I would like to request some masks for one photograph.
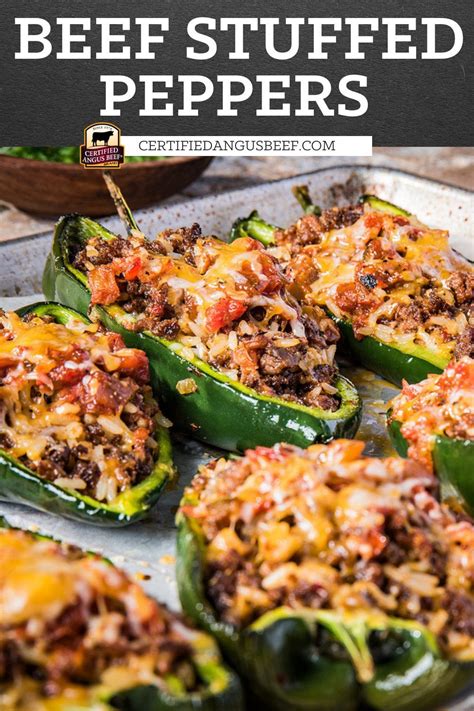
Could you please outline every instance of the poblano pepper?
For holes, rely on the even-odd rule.
[[[9,501],[21,503],[62,516],[103,526],[123,526],[142,519],[156,503],[166,484],[173,476],[172,454],[169,430],[156,422],[155,438],[158,444],[156,459],[151,473],[140,482],[116,496],[113,502],[99,501],[72,488],[66,488],[37,474],[9,453],[7,449],[0,448],[0,497]],[[18,309],[18,315],[22,317],[31,314],[48,317],[65,326],[72,320],[90,323],[85,316],[70,308],[54,303],[38,303]]]
[[[339,326],[345,346],[356,360],[365,367],[379,374],[399,386],[404,378],[409,383],[417,382],[427,377],[428,373],[440,373],[449,361],[449,356],[423,345],[404,341],[387,343],[373,336],[356,337],[351,322],[346,318],[336,317],[326,305],[327,311]],[[281,229],[265,221],[255,209],[247,218],[241,218],[235,221],[230,232],[231,240],[247,235],[259,240],[267,247],[275,245],[275,231]],[[389,202],[372,195],[367,194],[360,197],[359,202],[367,205],[374,211],[378,211],[401,217],[410,217],[411,213]],[[306,186],[298,186],[293,191],[305,213],[320,215],[322,210],[312,203]]]

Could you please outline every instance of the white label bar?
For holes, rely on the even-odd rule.
[[[313,155],[324,156],[372,156],[372,136],[179,136],[122,136],[121,142],[125,149],[125,154],[131,156],[204,156],[309,156]]]

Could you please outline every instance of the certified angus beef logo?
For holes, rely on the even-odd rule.
[[[84,143],[81,147],[80,158],[82,165],[86,168],[119,168],[124,160],[124,148],[120,144],[121,132],[119,128],[113,124],[107,123],[95,123],[86,127],[84,131]]]

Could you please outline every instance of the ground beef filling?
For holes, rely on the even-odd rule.
[[[162,232],[153,243],[139,238],[132,242],[118,238],[108,241],[94,238],[74,256],[74,266],[88,275],[93,288],[97,279],[104,279],[97,291],[99,299],[104,299],[102,284],[111,278],[112,299],[134,318],[127,322],[128,328],[140,331],[147,330],[159,337],[179,341],[195,350],[194,354],[224,373],[263,394],[276,396],[328,411],[336,411],[341,403],[335,384],[337,372],[334,362],[335,347],[340,335],[337,328],[320,307],[308,306],[302,311],[294,298],[286,291],[285,282],[274,259],[262,251],[254,240],[244,240],[250,255],[257,254],[260,261],[255,272],[250,260],[242,258],[236,280],[230,285],[244,300],[222,297],[207,313],[206,326],[202,327],[196,296],[185,287],[176,288],[176,280],[148,278],[154,257],[171,257],[179,267],[183,262],[206,282],[206,276],[219,259],[222,242],[210,237],[202,237],[198,225],[188,228]],[[270,315],[273,297],[286,304],[290,311],[290,316]],[[138,258],[149,263],[138,273],[123,268]],[[217,281],[214,287],[226,293],[225,285]]]
[[[450,656],[474,655],[474,527],[470,521],[459,519],[438,501],[436,479],[417,462],[395,458],[379,460],[362,456],[363,442],[337,440],[329,445],[314,445],[305,451],[284,445],[248,451],[243,459],[230,462],[220,460],[202,468],[189,489],[194,504],[183,505],[184,515],[197,519],[207,541],[205,582],[208,597],[222,620],[241,628],[257,620],[263,613],[280,606],[335,610],[341,612],[368,611],[421,622],[435,634],[443,650]]]
[[[100,465],[90,461],[90,449],[99,446],[105,459],[113,459],[120,464],[120,476],[117,486],[117,492],[130,488],[150,475],[154,466],[155,446],[148,446],[139,458],[122,451],[122,437],[108,432],[91,417],[86,414],[83,419],[85,436],[82,443],[74,447],[61,443],[49,444],[40,462],[33,462],[26,456],[21,457],[20,461],[43,478],[53,482],[60,478],[79,479],[87,485],[80,492],[95,497],[101,473]],[[135,393],[128,402],[132,407],[133,411],[124,412],[121,419],[132,432],[145,424],[151,438],[154,433],[154,418],[160,410],[152,397],[151,388],[142,389],[141,393]],[[8,449],[8,441],[3,441],[0,433],[0,445]]]
[[[322,211],[321,215],[317,216],[312,214],[303,216],[294,224],[285,230],[277,230],[275,234],[275,241],[278,246],[282,246],[289,247],[293,253],[297,252],[302,247],[314,244],[318,244],[323,234],[334,229],[339,229],[354,224],[360,217],[364,211],[363,205],[351,205],[343,207],[336,207]]]
[[[126,673],[136,672],[136,685],[143,683],[156,683],[158,677],[162,686],[167,675],[176,675],[186,692],[198,690],[199,682],[191,657],[190,641],[193,631],[188,628],[184,636],[185,621],[150,598],[121,571],[95,556],[86,556],[79,549],[50,541],[37,541],[28,534],[18,531],[2,531],[0,535],[0,544],[5,547],[13,542],[12,562],[8,563],[8,550],[2,552],[2,559],[6,556],[10,571],[5,573],[5,586],[17,585],[16,575],[35,575],[35,563],[29,557],[44,561],[37,574],[49,576],[56,567],[72,597],[71,601],[66,601],[64,591],[58,590],[56,604],[61,610],[52,618],[46,592],[46,603],[42,607],[39,592],[32,612],[18,604],[13,612],[14,622],[9,616],[10,608],[5,608],[0,627],[0,694],[13,681],[21,688],[20,679],[30,679],[37,683],[41,697],[54,697],[63,691],[64,686],[73,685],[90,686],[106,683],[104,675],[115,667],[124,667]]]

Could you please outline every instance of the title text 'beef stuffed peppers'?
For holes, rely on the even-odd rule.
[[[458,361],[453,361],[441,375],[433,375],[416,385],[405,384],[400,394],[390,402],[388,416],[388,427],[393,443],[399,454],[410,457],[424,464],[440,478],[443,497],[453,503],[455,498],[474,516],[474,359],[465,356]]]
[[[165,414],[199,439],[228,450],[243,450],[250,446],[286,441],[303,446],[342,435],[353,436],[358,426],[360,402],[354,386],[338,374],[334,358],[339,332],[321,308],[308,306],[302,310],[286,288],[285,280],[274,258],[254,239],[246,238],[229,245],[213,237],[202,237],[198,226],[161,233],[154,242],[133,231],[129,239],[118,238],[93,221],[72,215],[58,222],[53,247],[44,276],[44,294],[86,312],[90,303],[105,326],[119,332],[128,345],[144,348],[150,359],[152,374]]]
[[[474,525],[456,516],[436,499],[436,479],[421,464],[400,458],[378,459],[362,456],[364,442],[336,440],[328,445],[314,445],[305,450],[284,445],[247,451],[243,458],[232,461],[219,460],[201,469],[184,496],[178,516],[178,584],[183,608],[199,625],[216,636],[227,656],[270,709],[325,711],[367,708],[395,711],[434,709],[474,677]]]
[[[411,383],[444,369],[452,357],[474,353],[474,269],[470,263],[450,248],[447,231],[428,228],[408,212],[373,196],[364,196],[358,205],[311,212],[305,202],[307,214],[286,230],[269,225],[256,214],[235,223],[232,233],[233,238],[247,234],[261,240],[283,264],[293,292],[302,302],[323,306],[338,323],[346,345],[361,364],[399,385],[403,379]]]
[[[16,312],[0,312],[0,497],[72,518],[109,526],[127,524],[143,517],[155,503],[173,472],[168,422],[161,414],[150,387],[148,359],[143,351],[126,347],[120,335],[106,331],[71,309],[52,303],[32,305]]]
[[[4,711],[110,711],[117,708],[126,711],[222,711],[242,709],[239,680],[221,663],[218,647],[209,636],[190,627],[186,621],[149,597],[126,574],[98,556],[84,553],[80,549],[22,531],[0,527],[0,708]]]

